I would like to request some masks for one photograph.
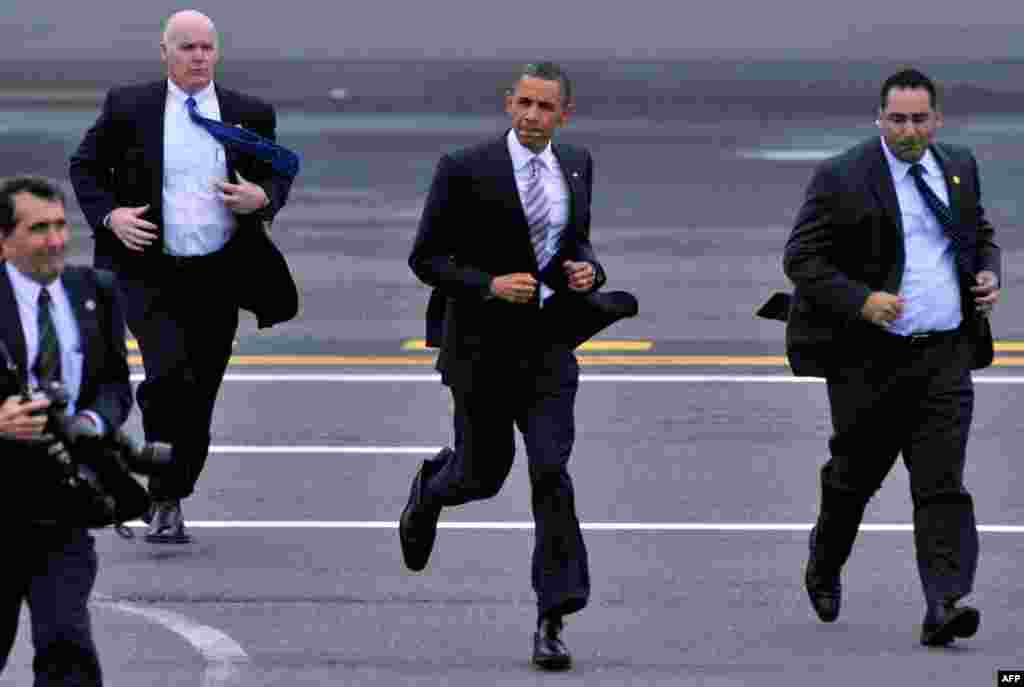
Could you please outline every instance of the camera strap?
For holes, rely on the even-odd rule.
[[[27,378],[22,375],[20,370],[4,340],[0,337],[0,357],[2,357],[4,366],[9,373],[13,376],[19,388],[20,393],[27,398],[28,389]]]

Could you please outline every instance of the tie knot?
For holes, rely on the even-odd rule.
[[[534,156],[531,160],[531,166],[533,173],[540,173],[541,169],[546,168],[544,161],[538,156]]]
[[[923,165],[919,163],[915,163],[910,166],[909,173],[916,178],[922,178],[924,173],[925,173],[925,169]]]
[[[190,95],[185,102],[186,106],[189,110],[193,110],[197,108],[197,103],[195,99]]]
[[[46,307],[49,305],[51,298],[47,288],[43,287],[40,291],[38,298],[38,304],[41,306]]]

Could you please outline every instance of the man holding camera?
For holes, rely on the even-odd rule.
[[[31,612],[36,687],[63,685],[98,686],[103,683],[97,653],[92,639],[87,603],[98,571],[93,538],[74,513],[67,512],[60,490],[61,470],[49,452],[45,413],[49,400],[25,400],[21,391],[61,385],[69,396],[68,410],[73,422],[107,436],[121,426],[129,413],[132,399],[126,355],[123,317],[111,276],[86,267],[65,267],[65,254],[70,231],[65,218],[64,193],[50,180],[31,177],[17,177],[0,181],[0,239],[4,259],[0,264],[0,342],[7,361],[0,371],[0,445],[4,474],[14,496],[3,501],[8,548],[16,553],[4,565],[6,584],[0,587],[0,671],[4,667],[15,638],[22,601],[27,601]]]

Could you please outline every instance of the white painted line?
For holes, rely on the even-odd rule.
[[[662,523],[595,522],[581,524],[581,529],[593,531],[638,532],[678,531],[685,532],[766,532],[809,531],[813,523]],[[397,521],[189,521],[188,527],[204,529],[397,529]],[[442,521],[438,523],[438,529],[467,530],[533,530],[533,522],[518,521],[504,522],[462,522]],[[913,532],[913,525],[909,524],[863,524],[860,529],[869,532]],[[988,533],[1024,534],[1024,526],[1012,525],[978,525],[979,532]],[[132,527],[146,527],[141,521],[132,521],[126,524]]]
[[[432,455],[438,453],[442,446],[430,447],[404,446],[297,446],[293,445],[285,446],[242,446],[216,445],[210,447],[209,453],[226,454],[370,454],[375,455],[379,454],[392,455],[403,454]]]
[[[181,637],[202,655],[207,664],[203,674],[202,687],[230,687],[242,685],[243,666],[249,662],[249,657],[241,646],[227,634],[215,628],[200,624],[183,615],[159,608],[142,606],[97,597],[94,603],[126,614],[139,616],[160,625]]]
[[[821,384],[825,379],[813,377],[797,377],[790,375],[706,375],[684,374],[615,374],[589,373],[580,375],[580,382],[645,383],[770,383],[793,384]],[[440,374],[348,374],[344,373],[304,374],[226,374],[224,382],[323,382],[368,383],[439,383]],[[996,375],[974,376],[975,384],[1015,385],[1024,383],[1024,376]],[[131,381],[142,381],[145,377],[140,373],[131,374]]]

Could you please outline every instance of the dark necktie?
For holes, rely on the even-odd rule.
[[[52,382],[61,380],[61,362],[59,341],[50,308],[51,299],[47,289],[43,288],[39,293],[37,318],[38,330],[38,352],[34,371],[39,382],[40,386],[47,386]]]
[[[955,251],[954,255],[958,263],[965,259],[961,246],[961,238],[951,210],[937,195],[928,184],[923,176],[925,171],[924,167],[919,162],[910,166],[909,173],[914,179],[916,185],[925,202],[951,241]]]
[[[911,166],[909,171],[912,176],[919,191],[927,204],[940,224],[947,233],[952,233],[954,228],[954,220],[950,209],[937,195],[931,188],[925,180],[923,176],[925,171],[924,167],[920,163],[916,163]]]
[[[253,132],[240,127],[228,125],[216,120],[207,118],[199,114],[195,99],[190,96],[185,101],[190,118],[205,129],[217,140],[226,147],[254,156],[271,164],[275,172],[291,179],[298,174],[300,161],[297,154]]]

